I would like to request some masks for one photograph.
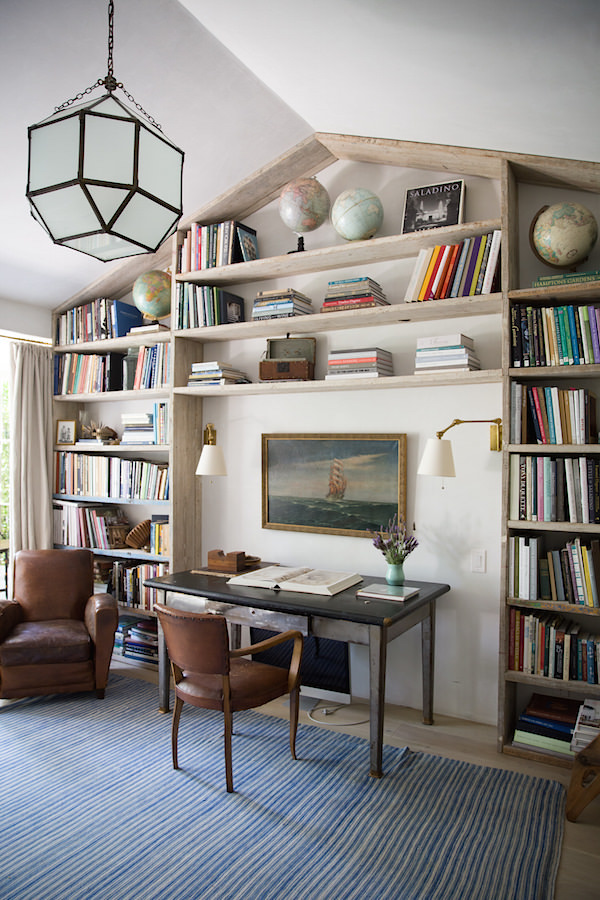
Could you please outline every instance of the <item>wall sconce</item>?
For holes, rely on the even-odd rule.
[[[417,474],[429,475],[445,477],[452,477],[456,475],[452,450],[451,440],[443,440],[443,435],[451,428],[457,425],[469,423],[490,423],[490,451],[500,451],[502,446],[502,418],[483,420],[466,420],[456,419],[443,430],[436,432],[436,438],[428,439],[418,470]]]
[[[221,448],[216,445],[216,430],[214,424],[208,423],[205,428],[203,438],[204,443],[195,474],[199,475],[218,476],[227,475],[225,462]]]

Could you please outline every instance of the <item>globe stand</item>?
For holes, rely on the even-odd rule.
[[[302,235],[298,235],[297,248],[294,250],[288,251],[288,255],[293,253],[302,252],[305,250],[304,242],[304,238]]]

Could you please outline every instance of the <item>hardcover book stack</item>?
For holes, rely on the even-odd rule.
[[[228,363],[214,360],[216,361],[197,362],[191,364],[191,373],[188,380],[188,387],[201,387],[222,386],[232,384],[250,383],[250,380],[244,372],[235,368]]]
[[[576,753],[588,746],[590,742],[600,735],[600,700],[586,699],[579,709],[571,743],[571,749]]]
[[[583,272],[579,273],[575,272],[557,273],[552,275],[540,276],[532,282],[532,287],[544,287],[565,285],[590,282],[600,280],[600,271],[592,271],[588,272]]]
[[[570,746],[578,713],[579,701],[566,698],[552,697],[534,693],[526,708],[517,721],[513,742],[533,749],[549,750],[562,756],[573,757],[573,752]]]
[[[518,382],[511,382],[511,443],[566,444],[594,444],[598,442],[597,419],[597,396],[587,388],[563,388],[556,386],[527,386]]]
[[[546,522],[565,522],[591,524],[600,524],[600,459],[596,456],[582,457],[561,456],[557,457],[511,454],[509,466],[509,517],[514,520]]]
[[[379,377],[393,375],[393,368],[392,355],[389,351],[376,347],[358,349],[336,350],[329,351],[327,367],[326,380],[362,377]]]
[[[537,307],[515,304],[511,309],[511,354],[513,367],[573,366],[600,363],[600,306],[588,305],[565,305],[553,307]]]
[[[123,428],[121,440],[121,444],[145,444],[152,445],[168,443],[168,411],[166,402],[159,402],[154,404],[153,412],[126,412],[121,414],[121,421]]]
[[[289,288],[281,290],[259,291],[253,304],[252,321],[288,317],[313,313],[312,300],[308,297],[295,289]]]
[[[114,652],[125,657],[157,665],[158,661],[158,636],[156,619],[140,619],[129,616],[120,616],[119,621],[115,635]]]
[[[501,230],[496,230],[490,233],[466,238],[460,243],[448,245],[444,244],[422,249],[419,253],[404,298],[405,302],[412,302],[461,297],[492,293],[497,287],[501,238]]]
[[[480,362],[475,352],[473,339],[461,333],[451,334],[417,338],[417,344],[415,362],[415,373],[434,372],[445,370],[454,371],[464,371],[477,370],[481,368]]]
[[[510,536],[509,541],[509,582],[511,595],[516,598],[537,601],[567,603],[589,608],[599,608],[600,574],[600,540],[592,539],[588,545],[578,538],[568,541],[564,547],[544,550],[539,536]]]
[[[381,287],[378,282],[367,276],[333,281],[328,282],[328,289],[321,308],[322,313],[373,307],[389,304]]]

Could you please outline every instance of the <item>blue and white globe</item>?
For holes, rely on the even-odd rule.
[[[334,229],[344,239],[350,241],[365,240],[373,237],[380,227],[383,221],[383,207],[380,200],[371,190],[362,188],[354,188],[342,192],[337,198],[332,209],[331,218]]]

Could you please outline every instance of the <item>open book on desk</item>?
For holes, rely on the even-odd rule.
[[[275,565],[251,572],[232,577],[228,580],[228,584],[307,593],[319,595],[332,596],[361,581],[363,576],[352,573],[335,572],[305,567],[287,567]]]

